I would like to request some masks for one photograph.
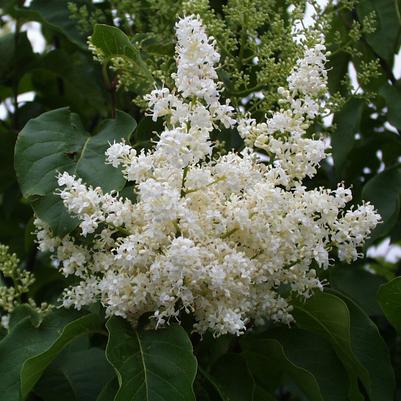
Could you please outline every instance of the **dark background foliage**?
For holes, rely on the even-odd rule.
[[[305,304],[295,305],[296,327],[267,327],[239,338],[205,336],[202,340],[191,333],[191,320],[158,332],[134,330],[121,320],[112,317],[106,324],[100,305],[81,312],[55,310],[40,322],[37,314],[28,305],[18,306],[11,318],[9,335],[3,330],[0,345],[0,398],[5,401],[64,401],[193,400],[192,383],[197,400],[214,401],[326,400],[331,401],[390,401],[401,397],[401,330],[401,265],[379,257],[365,257],[351,266],[337,264],[325,274],[330,284],[324,294],[318,294]],[[38,253],[33,238],[32,209],[61,232],[68,232],[74,225],[51,197],[53,187],[37,188],[35,181],[41,172],[28,171],[18,182],[14,168],[14,146],[21,129],[25,140],[33,140],[43,132],[26,123],[34,118],[46,128],[50,118],[54,127],[51,135],[62,135],[63,149],[48,148],[48,153],[60,152],[60,158],[67,158],[82,177],[90,177],[92,165],[75,163],[82,137],[91,135],[94,148],[104,146],[116,135],[128,138],[134,143],[149,146],[152,134],[158,127],[147,118],[135,100],[153,84],[151,65],[161,58],[173,57],[173,44],[156,34],[148,13],[157,2],[144,0],[138,13],[143,23],[133,32],[122,19],[116,21],[111,10],[117,6],[113,1],[94,3],[84,0],[33,0],[28,7],[18,0],[0,0],[2,27],[14,21],[15,30],[0,35],[0,100],[6,113],[0,124],[0,243],[6,244],[22,259],[21,268],[32,271],[37,279],[29,295],[38,302],[55,302],[67,282],[50,263],[49,256]],[[353,3],[330,5],[330,30],[326,38],[332,54],[329,63],[329,85],[332,96],[342,95],[343,99],[334,116],[334,125],[331,129],[332,160],[324,163],[317,177],[306,185],[334,187],[341,181],[352,188],[356,204],[364,199],[373,202],[384,220],[367,243],[367,248],[389,238],[394,246],[401,241],[400,195],[401,189],[401,84],[394,74],[394,57],[401,45],[400,2],[396,0],[362,0]],[[123,55],[140,78],[129,82],[129,89],[117,85],[119,73],[94,60],[87,46],[87,35],[92,34],[92,43],[112,55]],[[27,22],[39,22],[46,44],[44,52],[35,53],[26,31]],[[230,87],[230,67],[220,72],[228,86],[227,97],[244,96],[252,92],[255,82],[241,88]],[[375,30],[353,37],[353,28],[375,12]],[[356,70],[361,90],[354,94],[347,83],[350,62]],[[259,119],[263,117],[261,106],[252,101],[245,106]],[[16,169],[20,172],[30,162],[17,152]],[[240,140],[225,132],[228,147],[242,147]],[[81,136],[71,143],[71,124],[79,125]],[[216,13],[222,13],[223,1],[209,1]],[[107,186],[102,173],[87,179]],[[79,21],[71,17],[72,10],[86,10]],[[32,101],[22,101],[20,95],[29,92],[34,94]],[[60,108],[65,108],[47,118],[41,114]],[[93,22],[100,22],[120,29],[97,25],[93,33]],[[279,2],[272,1],[278,12],[283,12]],[[120,11],[129,6],[121,0]],[[168,16],[162,22],[172,27]],[[96,166],[103,165],[100,153]],[[238,69],[249,69],[245,62]],[[325,130],[318,123],[315,130]],[[165,346],[156,345],[161,338]]]

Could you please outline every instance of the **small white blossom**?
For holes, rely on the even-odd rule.
[[[0,324],[3,328],[7,330],[9,329],[10,315],[5,315],[1,316],[1,319]]]
[[[113,143],[106,151],[106,161],[114,167],[118,167],[125,160],[130,157],[134,157],[136,155],[136,151],[123,142],[121,143]]]

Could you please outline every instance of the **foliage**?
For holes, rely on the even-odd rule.
[[[222,56],[218,74],[226,89],[221,94],[261,123],[267,110],[279,108],[277,88],[283,85],[301,51],[292,40],[292,25],[304,13],[306,1],[251,0],[241,1],[112,0],[99,2],[84,0],[33,0],[28,6],[19,0],[1,0],[0,69],[0,96],[4,117],[0,123],[0,242],[8,246],[0,249],[0,304],[9,326],[0,330],[0,388],[3,401],[51,401],[55,399],[76,401],[145,400],[265,401],[269,400],[390,401],[401,397],[400,319],[401,297],[399,264],[367,256],[349,266],[337,262],[319,278],[329,283],[324,292],[294,306],[295,323],[290,327],[269,323],[240,337],[192,334],[193,321],[185,314],[180,324],[156,331],[147,329],[148,316],[143,315],[134,330],[121,318],[106,319],[100,304],[78,311],[36,306],[57,303],[63,289],[76,282],[59,274],[48,254],[38,250],[34,241],[32,210],[59,233],[73,232],[78,222],[70,218],[55,194],[56,172],[66,170],[107,191],[118,188],[122,196],[133,197],[131,189],[117,170],[104,163],[104,152],[109,143],[123,139],[138,149],[150,149],[161,126],[146,115],[143,95],[162,82],[172,88],[171,73],[175,70],[174,27],[177,15],[198,13],[215,39]],[[399,51],[401,42],[400,2],[391,0],[330,1],[324,9],[314,0],[307,2],[313,8],[331,54],[329,60],[330,102],[335,111],[332,125],[326,129],[323,118],[315,122],[310,131],[330,134],[332,159],[323,163],[317,176],[304,183],[309,188],[336,188],[339,181],[351,186],[355,203],[370,200],[384,219],[372,235],[367,248],[389,238],[393,245],[401,242],[400,224],[401,86],[393,71],[395,54]],[[244,147],[242,139],[227,128],[218,133],[221,153]],[[39,22],[45,41],[45,50],[34,52],[31,37],[24,31],[31,21]],[[349,71],[356,70],[356,87],[351,82]],[[18,180],[13,167],[15,142]],[[21,95],[32,92],[33,100],[25,101]]]

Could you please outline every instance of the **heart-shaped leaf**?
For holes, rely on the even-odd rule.
[[[120,171],[105,163],[105,151],[109,145],[115,141],[128,140],[136,126],[135,120],[128,114],[118,111],[115,119],[104,120],[94,135],[90,136],[83,127],[78,115],[70,112],[68,108],[63,108],[45,113],[38,117],[29,121],[18,136],[15,152],[15,165],[17,176],[23,195],[30,200],[37,215],[49,224],[57,235],[64,235],[76,227],[77,221],[71,218],[59,198],[54,193],[57,187],[56,175],[60,172],[66,171],[82,178],[85,183],[95,186],[100,186],[104,191],[119,190],[123,188],[125,181]]]
[[[296,306],[295,315],[298,327],[317,333],[328,339],[347,370],[350,377],[351,385],[350,393],[358,393],[356,383],[357,377],[361,381],[370,397],[376,401],[391,401],[393,397],[394,379],[391,364],[386,346],[375,325],[363,311],[347,297],[341,295],[341,298],[336,295],[327,292],[316,294],[304,304]]]
[[[101,330],[101,323],[98,315],[78,313],[73,311],[58,310],[49,314],[38,327],[33,326],[30,315],[26,313],[20,315],[20,319],[13,327],[10,332],[0,343],[0,391],[2,401],[18,401],[25,400],[29,393],[40,378],[44,371],[63,349],[67,344],[77,337],[91,332],[95,332]]]
[[[192,345],[185,331],[181,326],[173,325],[164,329],[139,331],[132,328],[125,320],[115,317],[111,317],[106,325],[109,332],[109,341],[107,345],[106,354],[109,361],[114,367],[119,379],[120,387],[114,401],[195,401],[192,387],[196,374],[197,364],[192,352]]]

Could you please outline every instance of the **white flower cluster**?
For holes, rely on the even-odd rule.
[[[153,150],[138,153],[126,143],[114,143],[106,152],[107,162],[121,169],[127,180],[134,183],[136,202],[122,198],[116,193],[103,193],[101,189],[84,186],[80,179],[65,173],[59,175],[60,195],[70,213],[80,219],[81,235],[86,241],[79,241],[79,235],[55,238],[45,224],[37,220],[40,249],[53,251],[63,273],[78,276],[81,282],[65,291],[64,305],[79,308],[100,299],[109,315],[119,315],[135,323],[142,314],[151,312],[158,327],[185,312],[193,313],[195,320],[194,330],[201,333],[209,329],[216,334],[242,334],[248,326],[270,320],[287,323],[292,322],[291,299],[297,297],[306,298],[323,286],[317,275],[317,269],[328,267],[336,252],[339,259],[349,262],[358,258],[358,249],[380,219],[372,207],[367,203],[356,209],[343,210],[351,198],[351,191],[340,185],[336,190],[320,189],[308,190],[302,184],[302,178],[315,175],[317,165],[326,156],[323,140],[305,138],[304,133],[323,106],[319,100],[326,90],[325,49],[322,43],[306,50],[304,59],[300,60],[288,80],[288,89],[281,89],[283,109],[275,112],[263,124],[247,118],[239,121],[238,130],[249,146],[239,154],[233,152],[214,158],[210,132],[220,124],[232,128],[236,123],[232,107],[221,103],[215,64],[220,60],[213,43],[207,36],[199,18],[191,16],[177,22],[177,57],[176,92],[163,88],[146,96],[154,120],[165,117],[165,128]],[[251,145],[264,150],[272,158],[271,163],[261,163]]]
[[[281,110],[275,112],[263,123],[258,123],[253,119],[243,119],[239,122],[238,131],[248,146],[252,146],[264,150],[269,156],[275,167],[281,169],[282,185],[290,186],[306,177],[312,177],[316,174],[318,165],[326,156],[326,143],[320,139],[313,139],[305,137],[306,132],[315,118],[321,113],[327,113],[322,95],[327,94],[327,73],[325,69],[326,55],[325,47],[322,40],[312,48],[305,48],[304,58],[300,59],[288,79],[288,89],[278,88],[281,96]]]

